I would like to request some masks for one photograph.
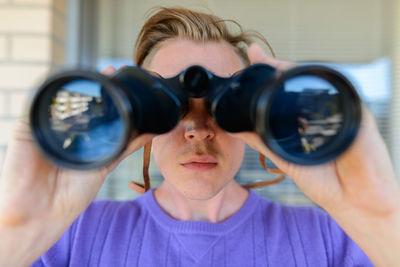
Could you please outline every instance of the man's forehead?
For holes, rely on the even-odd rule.
[[[228,77],[242,68],[240,59],[230,45],[224,42],[208,42],[202,43],[186,40],[171,40],[162,44],[155,53],[147,69],[158,73],[164,77],[171,77],[176,75],[190,66],[197,65],[201,66],[207,69],[217,75]]]

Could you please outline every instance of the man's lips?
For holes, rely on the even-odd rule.
[[[205,171],[210,170],[216,167],[218,163],[215,157],[208,155],[204,155],[206,156],[199,156],[191,157],[188,159],[182,162],[181,165],[186,168],[196,171]]]

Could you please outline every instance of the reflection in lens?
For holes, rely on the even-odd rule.
[[[310,158],[322,151],[339,133],[342,127],[343,121],[343,111],[339,96],[339,92],[332,84],[321,78],[311,75],[294,76],[285,82],[280,90],[275,94],[270,111],[270,129],[276,141],[283,150],[295,156],[305,158]]]
[[[45,134],[49,147],[62,157],[75,162],[92,162],[100,160],[114,153],[117,146],[124,133],[124,127],[120,116],[116,107],[111,98],[101,86],[101,84],[87,79],[79,79],[70,81],[61,85],[47,97],[47,102],[41,104],[42,114],[48,117],[48,120],[43,120],[42,129],[47,129]]]

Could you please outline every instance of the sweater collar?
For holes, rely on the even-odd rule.
[[[148,211],[153,219],[167,231],[179,233],[191,233],[218,234],[216,235],[224,234],[234,229],[249,218],[254,211],[260,198],[257,194],[250,190],[247,199],[241,208],[233,215],[222,222],[216,223],[197,221],[183,221],[177,220],[169,216],[160,206],[157,202],[154,196],[154,189],[151,189],[143,195],[143,200]]]

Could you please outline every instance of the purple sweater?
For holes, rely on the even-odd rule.
[[[95,201],[76,221],[56,244],[36,262],[32,266],[103,266],[107,267],[128,266],[180,266],[184,267],[205,266],[282,266],[286,267],[295,266],[315,266],[319,267],[326,266],[374,266],[360,249],[338,226],[327,214],[314,207],[287,207],[263,198],[252,191],[242,208],[233,216],[221,223],[214,223],[191,221],[177,221],[168,216],[156,203],[152,190],[132,201]]]

